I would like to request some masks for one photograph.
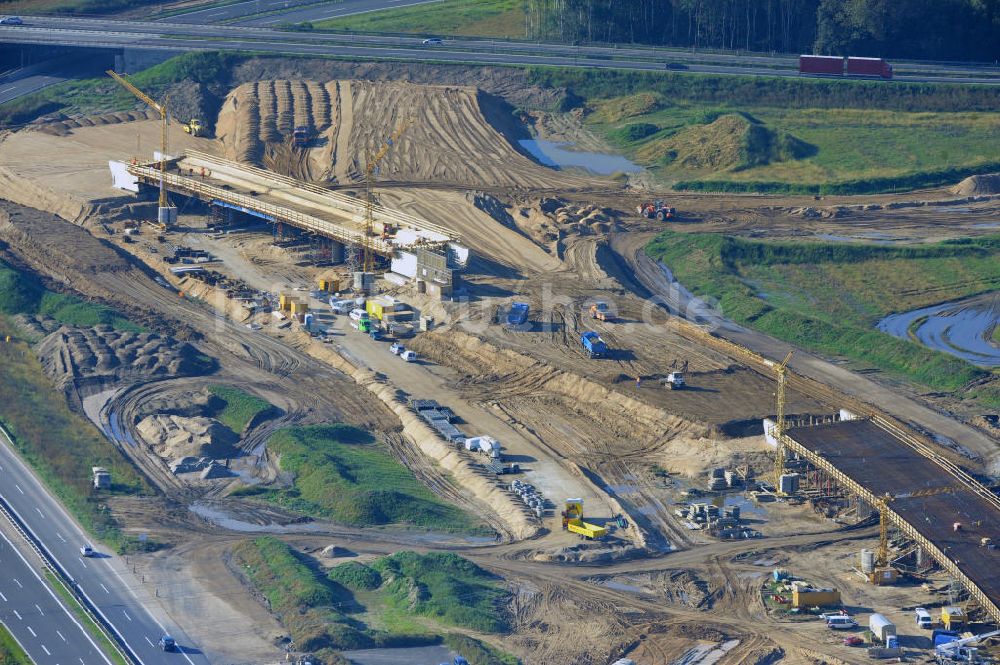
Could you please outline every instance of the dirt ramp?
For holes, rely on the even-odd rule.
[[[973,195],[987,195],[1000,194],[1000,173],[995,173],[991,174],[975,175],[966,178],[949,190],[954,194],[966,196]]]
[[[566,175],[536,164],[513,145],[519,130],[505,101],[470,87],[417,85],[403,82],[337,81],[322,83],[312,81],[264,80],[240,85],[229,94],[220,113],[216,131],[227,157],[269,167],[306,180],[348,182],[360,179],[367,160],[399,126],[407,125],[404,135],[379,164],[380,180],[449,183],[464,185],[528,187],[568,187],[594,185],[598,180]],[[311,138],[309,148],[296,148],[291,144],[294,127],[309,127]]]

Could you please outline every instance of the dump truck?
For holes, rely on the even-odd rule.
[[[588,539],[600,539],[607,535],[607,528],[585,522],[583,518],[583,498],[571,498],[565,500],[565,509],[562,513],[562,517],[563,529],[581,536]]]
[[[613,322],[616,317],[611,311],[609,305],[605,302],[599,301],[590,306],[590,315],[592,319],[594,319],[606,322]]]
[[[591,331],[581,334],[581,343],[584,349],[588,354],[590,358],[596,358],[605,356],[608,350],[607,346],[598,333]]]
[[[506,316],[506,325],[510,327],[522,327],[527,325],[530,307],[528,303],[518,302],[513,302]]]
[[[656,219],[660,221],[665,221],[674,218],[676,214],[675,208],[667,205],[661,200],[657,200],[652,202],[647,201],[637,206],[637,213],[641,216],[651,219]]]
[[[203,135],[205,129],[200,119],[190,119],[183,127],[184,132],[196,137]]]

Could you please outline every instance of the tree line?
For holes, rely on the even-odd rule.
[[[1000,0],[525,0],[527,33],[531,38],[576,43],[627,43],[772,52],[791,52],[895,58],[995,61],[1000,57]]]

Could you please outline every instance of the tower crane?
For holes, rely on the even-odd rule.
[[[363,259],[362,270],[366,274],[373,270],[374,259],[371,238],[374,233],[374,179],[378,171],[378,166],[408,127],[415,122],[411,119],[405,119],[399,123],[396,130],[386,139],[374,153],[369,151],[366,156],[365,179],[366,188],[365,211],[365,224],[363,250]]]
[[[967,487],[953,485],[920,489],[894,495],[887,493],[877,498],[876,507],[879,511],[880,533],[880,539],[878,548],[876,552],[876,566],[881,567],[888,565],[889,550],[888,537],[890,524],[888,514],[889,504],[896,499],[919,498],[966,491]]]
[[[777,404],[775,425],[772,431],[777,443],[775,459],[774,480],[776,490],[780,493],[780,481],[785,469],[785,448],[783,439],[785,427],[785,394],[787,371],[788,364],[794,352],[790,350],[775,370],[778,376],[776,398]]]
[[[162,211],[170,207],[167,199],[165,183],[167,140],[168,115],[167,98],[162,102],[157,102],[139,89],[124,77],[113,70],[109,70],[105,72],[136,97],[148,105],[161,116],[161,139],[160,162],[159,197],[158,204],[161,224],[167,221],[161,218],[168,214]]]

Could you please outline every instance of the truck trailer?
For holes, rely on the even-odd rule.
[[[875,77],[887,80],[893,78],[893,67],[882,58],[875,58],[850,56],[846,58],[840,56],[800,55],[799,62],[799,70],[800,74],[824,76],[832,76]]]
[[[860,76],[877,77],[885,79],[891,79],[893,75],[893,70],[891,65],[882,58],[856,57],[851,56],[847,58],[847,65],[846,72],[848,76]]]
[[[807,55],[800,55],[799,62],[799,72],[805,74],[843,76],[844,72],[844,58],[837,56]]]

